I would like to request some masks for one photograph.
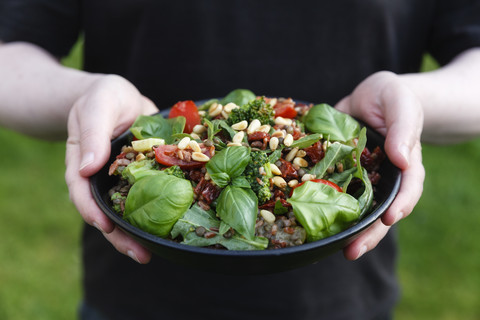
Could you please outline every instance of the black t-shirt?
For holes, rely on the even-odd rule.
[[[428,51],[443,65],[465,49],[480,45],[480,1],[387,0],[302,1],[254,0],[218,1],[104,0],[4,0],[0,5],[0,38],[4,41],[30,41],[43,47],[58,57],[66,54],[82,31],[85,38],[85,69],[92,72],[113,73],[126,77],[161,108],[165,108],[180,100],[218,97],[236,88],[248,88],[260,95],[292,97],[303,100],[333,104],[353,90],[365,77],[379,70],[389,70],[397,73],[414,72],[418,70],[424,52]],[[287,272],[263,276],[237,277],[206,273],[174,265],[155,256],[149,265],[139,265],[115,251],[99,232],[86,226],[83,241],[85,301],[111,319],[181,319],[189,317],[216,319],[371,319],[392,309],[397,297],[394,236],[390,233],[375,250],[355,262],[347,262],[340,252],[310,266]]]

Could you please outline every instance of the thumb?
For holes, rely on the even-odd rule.
[[[384,109],[386,133],[385,144],[385,150],[392,163],[402,170],[406,169],[410,166],[412,152],[415,146],[420,142],[421,134],[423,127],[423,111],[420,104],[414,95],[404,87],[391,92],[387,91],[383,97],[384,101],[381,105]]]

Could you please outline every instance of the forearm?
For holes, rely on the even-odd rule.
[[[0,126],[4,126],[36,137],[57,139],[66,137],[68,114],[73,104],[78,98],[100,76],[64,67],[51,55],[39,47],[26,43],[12,43],[10,44],[0,44]]]
[[[480,48],[465,51],[449,64],[435,71],[415,74],[406,74],[400,76],[411,90],[416,94],[420,101],[424,111],[424,126],[422,136],[422,140],[427,142],[442,143],[456,142],[469,139],[480,135]]]

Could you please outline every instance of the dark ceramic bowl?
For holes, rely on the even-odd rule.
[[[376,203],[371,212],[363,217],[358,223],[346,230],[330,237],[318,241],[297,246],[273,250],[253,251],[236,251],[220,250],[190,246],[157,237],[130,225],[112,210],[108,192],[118,181],[118,176],[108,176],[109,165],[113,162],[123,146],[129,143],[132,136],[128,131],[111,142],[111,157],[106,165],[90,179],[92,193],[102,211],[118,226],[144,246],[156,254],[175,263],[197,268],[204,271],[241,275],[254,274],[264,274],[284,271],[312,264],[341,249],[356,238],[382,215],[392,203],[399,189],[401,178],[401,172],[386,158],[379,172],[382,178],[376,188],[375,197]],[[372,148],[384,145],[384,137],[371,129],[367,129],[367,147]],[[165,116],[169,111],[162,111]]]

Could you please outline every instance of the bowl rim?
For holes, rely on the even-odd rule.
[[[374,210],[367,214],[359,221],[355,224],[347,229],[329,237],[312,242],[308,242],[301,245],[272,250],[223,250],[193,246],[170,240],[161,238],[135,227],[124,220],[117,214],[113,211],[97,187],[100,173],[104,171],[105,167],[109,166],[112,159],[115,155],[111,154],[107,163],[96,173],[90,177],[90,188],[94,199],[101,210],[105,214],[119,227],[128,233],[150,243],[168,248],[182,251],[186,253],[228,257],[264,257],[286,255],[290,253],[299,253],[311,251],[320,247],[332,245],[349,239],[365,230],[381,217],[391,205],[399,191],[402,178],[401,170],[396,167],[392,164],[393,169],[395,170],[394,179],[391,190],[386,199],[377,206]],[[124,133],[111,141],[111,145],[132,136],[128,128]],[[383,137],[380,133],[359,121],[361,125],[367,127],[367,133],[373,134]],[[170,109],[165,109],[157,112],[165,116]]]

